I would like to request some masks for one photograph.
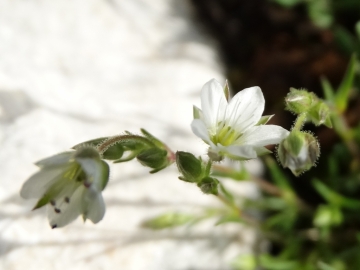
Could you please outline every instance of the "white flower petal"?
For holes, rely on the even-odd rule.
[[[73,152],[64,152],[41,160],[35,163],[38,167],[46,167],[63,165],[69,162],[70,159],[73,154]]]
[[[203,86],[201,93],[201,106],[203,114],[204,119],[206,126],[214,131],[216,130],[216,126],[219,121],[223,120],[227,106],[227,102],[224,94],[223,87],[214,79],[212,79]]]
[[[247,130],[239,139],[236,143],[247,145],[262,146],[264,146],[272,144],[277,144],[279,143],[285,138],[289,135],[289,131],[279,126],[273,125],[263,125],[259,126],[255,126]]]
[[[58,167],[49,169],[43,169],[31,176],[23,185],[20,192],[20,196],[25,199],[35,198],[39,198],[43,196],[46,191],[54,184],[66,169],[67,165],[62,167]]]
[[[99,192],[95,189],[90,187],[84,194],[83,201],[83,210],[82,208],[83,216],[84,220],[89,219],[94,223],[98,223],[104,217],[105,211],[105,205],[101,192]]]
[[[82,202],[83,194],[86,190],[84,186],[80,185],[75,191],[72,195],[66,199],[65,198],[61,201],[57,200],[55,206],[49,204],[47,208],[48,217],[50,224],[52,228],[57,228],[62,227],[68,224],[77,218],[81,214],[82,210]]]
[[[226,111],[226,121],[228,125],[241,132],[243,132],[250,127],[256,125],[259,121],[264,110],[265,102],[261,89],[258,87],[250,87],[252,88],[247,88],[237,93],[230,102]]]
[[[232,158],[237,159],[253,159],[257,157],[257,154],[254,148],[255,147],[253,147],[249,145],[241,145],[237,146],[235,145],[231,145],[231,146],[224,147],[226,146],[221,146],[221,152],[223,152],[228,155]]]
[[[210,144],[210,139],[207,128],[205,124],[202,120],[198,119],[194,119],[191,124],[191,128],[194,134],[209,144]]]

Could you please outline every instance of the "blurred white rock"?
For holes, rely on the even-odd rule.
[[[251,252],[255,237],[254,229],[236,225],[214,226],[214,221],[205,222],[196,227],[154,232],[139,227],[143,220],[167,211],[197,212],[208,206],[222,207],[215,198],[202,194],[196,186],[178,180],[174,166],[155,175],[149,175],[147,169],[134,162],[112,166],[111,181],[104,193],[107,209],[105,217],[99,224],[83,223],[80,219],[63,229],[50,230],[44,210],[30,211],[34,203],[19,198],[20,185],[37,169],[33,164],[37,160],[67,149],[80,142],[98,137],[118,134],[126,130],[137,132],[143,127],[165,142],[174,150],[190,151],[196,154],[205,154],[206,146],[191,133],[189,125],[192,119],[192,105],[200,102],[199,94],[202,85],[213,77],[224,82],[223,69],[217,56],[215,44],[198,29],[192,19],[192,10],[188,1],[166,0],[133,0],[129,1],[111,0],[1,0],[0,5],[0,188],[0,269],[68,269],[183,270],[192,269],[221,270],[229,268],[231,260],[238,254]],[[256,189],[251,183],[235,185],[239,193],[257,195]]]

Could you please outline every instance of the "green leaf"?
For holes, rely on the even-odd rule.
[[[325,98],[328,102],[333,103],[335,98],[333,97],[335,96],[333,87],[332,87],[330,82],[328,81],[326,77],[321,77],[321,83],[324,95]]]
[[[346,53],[349,55],[351,55],[356,49],[356,41],[353,35],[346,29],[340,26],[336,26],[333,31],[335,38],[336,42],[337,42],[339,47]]]
[[[360,208],[360,202],[359,200],[351,199],[347,198],[331,189],[323,183],[317,179],[313,179],[312,183],[314,187],[327,202],[335,206],[337,206],[350,209],[356,209],[356,210]]]
[[[345,111],[347,107],[350,93],[350,91],[352,88],[354,80],[356,67],[356,55],[352,55],[347,70],[341,83],[337,91],[335,98],[335,102],[336,106],[340,113]]]
[[[288,179],[279,167],[275,161],[270,157],[268,156],[264,158],[266,164],[270,172],[271,176],[273,180],[280,189],[285,191],[289,191],[293,192],[293,190],[290,184]]]
[[[330,7],[330,1],[328,0],[316,0],[314,1],[308,1],[308,5],[307,6],[308,10],[308,14],[311,19],[316,26],[323,28],[327,28],[331,26],[333,22],[333,16],[332,11]]]
[[[245,255],[241,255],[234,259],[231,266],[237,270],[252,270],[256,269],[257,264],[257,260],[255,256],[256,255],[248,254]]]
[[[288,8],[292,7],[304,1],[302,0],[273,0],[271,1],[275,2],[280,5]]]
[[[162,214],[154,218],[149,219],[145,221],[142,223],[142,227],[151,229],[156,230],[171,228],[183,225],[192,221],[196,219],[196,217],[192,215],[180,213],[171,212],[169,213]]]
[[[234,196],[223,186],[224,185],[220,183],[222,182],[219,182],[220,190],[221,192],[227,200],[233,203],[234,201]]]
[[[244,221],[238,216],[240,215],[226,215],[222,217],[216,222],[215,226],[216,225],[219,225],[227,223],[241,223]]]
[[[299,266],[297,261],[294,261],[284,260],[280,258],[273,257],[269,255],[265,254],[264,254],[260,256],[260,265],[266,269],[277,270],[289,270],[294,269]]]
[[[355,30],[358,38],[360,42],[360,21],[358,21],[355,26]]]

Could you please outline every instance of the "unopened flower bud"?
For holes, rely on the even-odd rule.
[[[187,152],[179,151],[177,152],[176,153],[176,161],[178,168],[179,172],[183,175],[178,178],[181,180],[189,182],[196,182],[200,181],[203,175],[202,172],[202,165],[200,160],[196,158],[193,154]]]
[[[297,176],[306,171],[316,164],[315,163],[320,153],[320,150],[318,142],[314,136],[308,133],[300,131],[293,130],[287,138],[282,141],[279,145],[278,150],[278,158],[280,162],[284,168],[289,168],[293,174]]]
[[[218,193],[218,184],[220,182],[216,179],[208,176],[204,178],[197,184],[199,188],[200,188],[203,193],[208,194],[212,194],[217,195]]]
[[[308,112],[308,116],[310,121],[314,123],[314,124],[318,126],[322,124],[330,128],[332,128],[331,116],[331,112],[330,109],[326,103],[322,101],[318,101]]]
[[[306,112],[310,109],[310,108],[316,101],[317,97],[312,93],[305,90],[298,90],[294,88],[290,88],[290,92],[287,95],[285,99],[286,107],[286,109],[294,113],[299,114]]]
[[[143,165],[154,169],[154,170],[150,172],[152,173],[156,172],[166,167],[170,164],[169,160],[167,156],[168,152],[166,150],[158,148],[154,147],[156,148],[152,148],[144,150],[139,154],[137,156],[138,161]]]

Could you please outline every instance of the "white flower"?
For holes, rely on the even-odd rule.
[[[201,106],[202,110],[194,106],[194,119],[191,125],[192,131],[205,142],[210,145],[209,152],[209,156],[217,156],[220,160],[224,156],[234,159],[241,160],[253,159],[260,155],[271,152],[263,146],[273,144],[277,144],[288,136],[289,132],[280,126],[272,125],[263,125],[273,116],[267,116],[261,117],[264,110],[265,101],[260,87],[253,87],[245,89],[236,94],[229,103],[226,99],[228,88],[224,88],[214,79],[204,85],[201,92]]]
[[[26,199],[37,198],[39,199],[34,209],[47,205],[48,218],[52,228],[62,227],[70,223],[80,215],[82,215],[84,220],[89,219],[94,223],[98,222],[103,218],[105,211],[105,206],[101,192],[105,187],[107,183],[109,175],[109,166],[105,161],[101,160],[98,153],[93,148],[81,148],[75,151],[62,153],[37,162],[36,165],[40,167],[40,171],[29,178],[24,184],[20,192],[21,196]]]

